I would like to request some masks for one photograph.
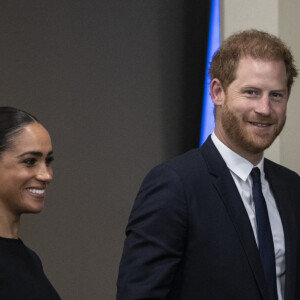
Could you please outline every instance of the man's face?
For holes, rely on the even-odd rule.
[[[220,113],[221,121],[221,131],[226,145],[237,153],[245,153],[259,154],[269,147],[285,125],[288,96],[286,69],[283,61],[263,61],[247,57],[241,59],[238,66],[236,74],[236,79],[228,86]]]

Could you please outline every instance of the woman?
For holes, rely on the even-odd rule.
[[[50,299],[56,300],[60,298],[55,290],[44,274],[41,262],[38,256],[31,250],[25,246],[19,237],[20,218],[23,213],[38,213],[43,209],[46,189],[52,178],[53,174],[51,164],[53,160],[53,154],[50,136],[47,131],[39,122],[36,118],[29,114],[20,110],[10,107],[0,107],[0,299],[17,299],[44,300]]]

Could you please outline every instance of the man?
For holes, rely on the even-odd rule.
[[[300,272],[300,179],[297,174],[264,158],[263,151],[270,146],[283,127],[286,119],[287,104],[294,78],[297,74],[291,53],[277,37],[255,30],[248,30],[229,37],[222,45],[211,62],[211,94],[215,107],[216,129],[201,148],[193,150],[153,169],[147,176],[140,189],[130,216],[118,280],[118,300],[153,299],[202,300],[299,300]]]

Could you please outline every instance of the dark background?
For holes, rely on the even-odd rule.
[[[54,168],[55,178],[49,188],[45,210],[40,215],[24,215],[21,231],[23,241],[40,255],[49,278],[64,299],[115,299],[118,266],[123,246],[125,228],[132,205],[140,184],[146,173],[155,165],[198,145],[200,128],[201,105],[208,25],[208,13],[210,1],[114,0],[47,0],[11,0],[0,2],[0,105],[15,106],[36,115],[51,133],[55,156]]]

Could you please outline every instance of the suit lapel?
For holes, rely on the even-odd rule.
[[[295,293],[294,288],[295,284],[294,283],[296,276],[296,266],[295,262],[297,258],[296,223],[292,209],[289,205],[290,192],[287,188],[284,182],[276,170],[268,160],[265,160],[265,171],[266,177],[269,183],[275,199],[281,219],[283,227],[285,240],[286,273],[285,283],[286,281],[285,290],[285,299],[292,299]]]
[[[258,286],[264,299],[268,299],[266,282],[264,278],[263,270],[261,264],[258,250],[249,218],[239,193],[231,174],[224,161],[212,141],[210,136],[201,148],[201,152],[206,162],[209,172],[213,179],[213,183],[217,191],[227,210],[229,216],[234,226],[244,251],[252,270]]]

